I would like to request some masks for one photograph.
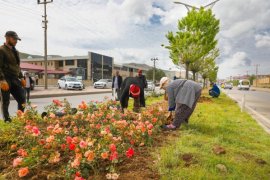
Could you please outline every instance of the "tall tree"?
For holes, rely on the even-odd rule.
[[[170,57],[175,65],[179,65],[179,63],[185,65],[186,73],[186,77],[188,80],[188,72],[190,69],[191,64],[203,59],[210,52],[216,47],[217,43],[216,36],[219,31],[219,20],[216,19],[211,10],[204,10],[204,7],[199,10],[193,9],[189,11],[187,16],[182,19],[178,21],[178,31],[174,34],[173,32],[169,32],[166,36],[169,42],[169,46],[164,47],[170,50]],[[192,69],[198,69],[193,66]]]
[[[161,78],[166,76],[163,70],[155,68],[155,80],[158,81],[160,81]],[[154,68],[153,68],[149,70],[148,70],[146,74],[146,78],[149,80],[152,80],[153,78],[153,70]]]

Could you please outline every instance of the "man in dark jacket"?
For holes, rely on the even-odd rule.
[[[147,83],[146,77],[142,74],[142,70],[140,68],[138,71],[138,76],[136,76],[140,79],[142,86],[141,84],[142,90],[141,95],[142,93],[141,97],[142,97],[140,100],[141,106],[144,107],[145,107],[145,101],[144,92],[144,88],[147,88],[148,84]]]
[[[23,78],[20,67],[20,63],[19,54],[15,47],[17,43],[17,40],[21,40],[18,36],[16,32],[12,31],[7,31],[5,35],[6,41],[0,48],[0,81],[1,93],[2,112],[4,117],[4,121],[7,122],[11,122],[11,121],[8,110],[10,102],[10,93],[18,103],[18,109],[22,111],[24,111],[25,98],[24,88],[23,90],[23,85],[25,85],[25,80],[23,80]]]
[[[121,92],[120,101],[122,109],[123,110],[128,107],[129,96],[130,97],[134,98],[134,110],[137,111],[141,105],[141,99],[145,100],[144,99],[143,94],[142,95],[143,88],[142,84],[139,78],[137,77],[127,77],[123,82],[121,88]]]
[[[119,100],[120,98],[120,93],[122,81],[122,77],[119,75],[119,71],[116,71],[116,75],[114,76],[113,77],[112,84],[112,88],[113,92],[114,100]]]

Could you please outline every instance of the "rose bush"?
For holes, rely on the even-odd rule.
[[[166,108],[163,103],[158,103],[153,106],[149,107],[140,113],[135,113],[128,111],[124,114],[118,109],[119,105],[116,101],[109,100],[105,102],[91,102],[89,103],[83,102],[77,107],[78,111],[75,115],[71,111],[71,105],[66,101],[53,100],[53,102],[50,106],[46,107],[47,115],[43,119],[38,113],[35,106],[27,106],[25,112],[18,111],[16,119],[22,124],[22,129],[18,130],[18,136],[17,141],[10,145],[10,152],[14,157],[11,163],[17,172],[18,177],[30,176],[31,170],[38,169],[45,169],[53,167],[59,170],[58,172],[67,178],[84,179],[100,171],[108,171],[106,178],[111,179],[117,179],[119,175],[116,169],[116,164],[121,162],[126,158],[131,158],[136,155],[136,147],[141,146],[148,145],[153,142],[153,136],[160,131],[159,127],[166,118],[165,116]],[[60,117],[56,116],[59,111],[66,115]]]

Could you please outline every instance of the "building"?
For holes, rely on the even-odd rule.
[[[78,56],[58,57],[54,57],[48,56],[47,61],[47,66],[48,70],[47,72],[51,74],[47,79],[56,79],[53,81],[47,83],[52,85],[57,83],[56,81],[59,77],[55,74],[59,74],[59,72],[63,72],[62,75],[68,72],[72,75],[77,77],[77,78],[89,83],[96,81],[100,79],[108,79],[112,78],[113,61],[113,57],[111,57],[92,52],[88,52],[88,56]],[[23,62],[42,67],[45,67],[43,58],[28,58],[20,60]],[[45,79],[42,73],[38,75],[41,76],[41,79]],[[53,71],[55,73],[53,76]]]

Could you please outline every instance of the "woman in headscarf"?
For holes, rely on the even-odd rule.
[[[188,123],[189,118],[193,112],[196,106],[198,100],[201,94],[202,87],[197,83],[193,81],[189,80],[181,79],[177,79],[173,81],[170,81],[170,79],[166,77],[163,77],[160,81],[160,88],[165,90],[165,99],[167,99],[169,105],[168,110],[172,115],[172,111],[175,111],[175,118],[171,124],[163,126],[164,130],[174,130],[180,127],[181,124],[185,122]]]

